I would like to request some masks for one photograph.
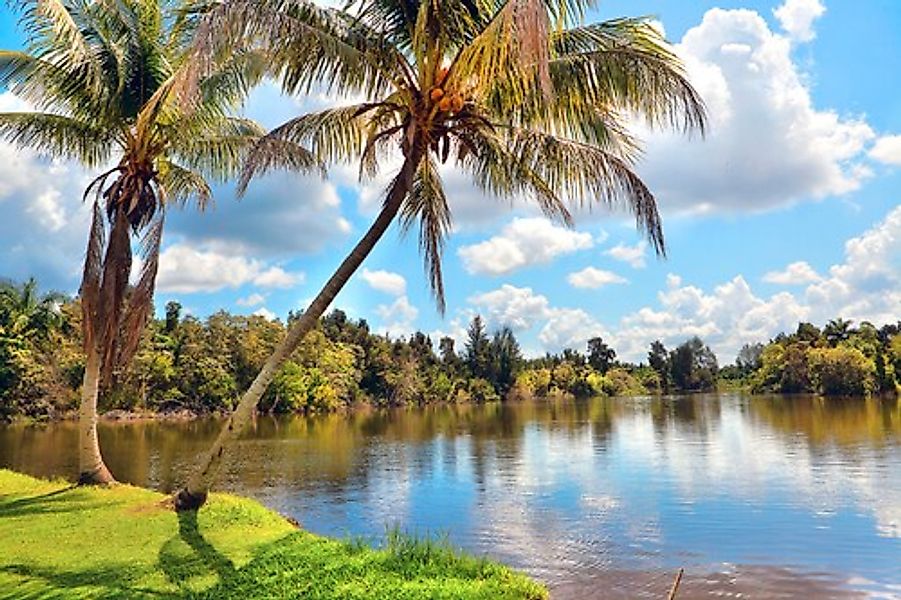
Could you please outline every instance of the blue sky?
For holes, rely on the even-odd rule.
[[[658,261],[643,243],[628,215],[603,211],[578,215],[575,230],[565,230],[542,219],[523,198],[507,206],[480,195],[450,166],[443,175],[456,217],[456,231],[445,253],[448,311],[442,319],[430,298],[414,235],[404,240],[391,231],[338,299],[337,306],[397,336],[415,329],[460,337],[468,319],[478,311],[494,326],[511,323],[529,354],[584,346],[586,338],[602,334],[626,359],[641,359],[653,338],[672,345],[698,333],[729,363],[743,342],[766,339],[802,319],[819,323],[836,316],[880,323],[901,318],[901,212],[898,195],[901,158],[901,90],[893,74],[901,51],[901,7],[894,0],[788,0],[784,2],[639,0],[605,0],[590,20],[627,15],[655,15],[686,64],[711,113],[711,132],[704,141],[636,128],[645,141],[646,156],[637,169],[657,194],[668,244],[669,258]],[[352,166],[334,168],[327,180],[283,175],[257,182],[243,201],[236,201],[231,186],[218,187],[216,208],[202,215],[188,209],[169,214],[157,298],[158,307],[174,298],[200,317],[219,309],[284,317],[289,310],[304,306],[367,226],[379,198],[379,183],[358,184]],[[0,275],[20,279],[34,274],[45,286],[74,292],[87,234],[87,214],[79,199],[89,175],[73,164],[53,163],[0,142]],[[265,85],[248,102],[247,113],[270,127],[303,111],[342,101],[327,97],[285,98]],[[13,16],[5,8],[0,21],[0,47],[17,48],[22,43]],[[28,109],[7,92],[0,95],[0,111]]]

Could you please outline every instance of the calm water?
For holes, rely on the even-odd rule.
[[[261,419],[239,447],[224,476],[223,488],[254,497],[301,522],[306,529],[325,534],[382,536],[387,525],[398,524],[409,532],[446,532],[456,545],[501,559],[546,581],[555,598],[663,598],[679,566],[687,570],[679,599],[715,597],[758,598],[901,598],[901,406],[898,402],[720,395],[687,398],[533,402],[505,405],[436,407],[308,418]],[[183,423],[105,424],[100,433],[108,464],[120,480],[171,491],[219,429],[214,420]],[[74,476],[76,431],[71,422],[44,426],[0,428],[0,465],[35,474]]]

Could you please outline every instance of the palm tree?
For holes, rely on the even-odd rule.
[[[830,346],[835,347],[840,343],[847,340],[854,331],[852,327],[853,321],[844,319],[840,317],[839,318],[831,320],[823,327],[823,334]]]
[[[31,337],[46,339],[54,328],[59,327],[64,322],[60,307],[66,299],[64,295],[54,292],[39,294],[36,280],[31,278],[20,285],[7,281],[0,282],[0,335]]]
[[[449,158],[483,190],[501,199],[532,198],[548,217],[567,224],[573,221],[565,199],[577,205],[626,204],[659,254],[665,247],[654,196],[632,169],[640,147],[624,126],[626,116],[642,117],[653,126],[671,126],[684,130],[704,130],[704,106],[657,30],[646,19],[625,19],[581,25],[582,0],[363,0],[349,4],[348,12],[323,8],[301,0],[225,0],[208,13],[195,38],[199,54],[216,55],[230,39],[251,37],[268,51],[285,93],[305,92],[312,86],[364,99],[355,104],[298,116],[272,131],[254,149],[240,181],[242,189],[252,177],[270,169],[286,143],[309,149],[305,165],[358,161],[362,180],[375,176],[387,156],[400,156],[402,166],[387,186],[381,210],[371,226],[282,341],[240,401],[204,461],[176,497],[176,507],[186,509],[201,506],[216,477],[225,452],[244,429],[275,372],[314,324],[396,218],[404,231],[417,226],[428,277],[440,311],[445,307],[440,257],[453,219],[438,167]]]
[[[130,361],[150,313],[165,213],[169,205],[195,202],[202,209],[211,199],[211,188],[205,177],[223,179],[238,172],[242,152],[264,132],[252,121],[234,117],[231,111],[265,70],[262,54],[239,49],[196,84],[184,76],[187,44],[193,25],[190,19],[178,18],[177,6],[165,0],[23,0],[14,3],[28,38],[26,51],[0,51],[0,84],[35,106],[36,112],[0,113],[0,137],[52,157],[78,161],[90,169],[105,169],[87,188],[83,196],[94,203],[81,289],[86,364],[80,409],[79,482],[104,483],[114,481],[101,456],[96,431],[98,390],[112,382],[115,371]],[[135,286],[129,286],[133,237],[138,240],[142,250],[140,276]],[[198,90],[189,103],[184,91],[190,82]]]

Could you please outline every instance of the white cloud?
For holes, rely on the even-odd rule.
[[[364,268],[361,274],[361,278],[372,288],[378,291],[392,295],[399,296],[403,296],[406,292],[406,281],[404,277],[399,274],[383,270],[370,271]]]
[[[566,348],[574,348],[584,352],[588,339],[598,336],[609,338],[609,334],[599,322],[582,309],[562,308],[564,309],[553,309],[548,320],[537,336],[545,349],[549,351],[556,352]]]
[[[884,136],[878,139],[869,153],[870,157],[880,162],[896,166],[901,165],[901,135],[891,135],[889,136]]]
[[[274,288],[290,288],[305,281],[305,274],[301,272],[287,272],[282,268],[277,266],[273,266],[261,272],[253,278],[253,283],[261,287]]]
[[[266,267],[263,262],[255,259],[249,259],[237,254],[221,252],[213,248],[197,248],[186,243],[178,243],[167,247],[161,252],[157,286],[160,291],[184,293],[211,292],[227,288],[236,288],[249,283],[265,287],[289,287],[303,280],[303,273],[288,273],[278,266]]]
[[[491,323],[497,326],[507,325],[516,330],[524,330],[532,327],[535,323],[547,319],[550,313],[549,303],[546,297],[535,294],[531,288],[521,288],[508,284],[504,284],[498,289],[488,292],[471,296],[467,301],[484,311],[486,319]]]
[[[726,10],[715,8],[706,12],[701,23],[688,31],[674,50],[684,59],[690,78],[708,105],[711,126],[704,140],[670,133],[645,134],[648,140],[646,158],[637,167],[665,208],[690,213],[732,212],[758,212],[801,201],[845,194],[857,190],[871,173],[864,161],[866,148],[875,134],[863,118],[845,115],[815,106],[803,74],[793,61],[791,39],[770,30],[764,18],[753,10]]]
[[[805,296],[808,304],[817,308],[817,313],[823,320],[837,315],[856,320],[870,320],[877,323],[895,322],[901,315],[901,206],[893,209],[883,221],[861,235],[850,239],[845,244],[844,262],[832,266],[827,277],[807,288]]]
[[[484,316],[490,328],[494,328],[507,325],[519,334],[541,324],[538,336],[542,351],[558,352],[567,347],[582,348],[589,338],[599,335],[608,336],[601,324],[582,309],[551,307],[545,295],[537,294],[530,288],[521,288],[505,283],[499,288],[490,292],[474,295],[468,299],[468,303],[476,307],[477,311]]]
[[[17,279],[36,277],[42,286],[71,291],[77,287],[86,245],[91,205],[82,201],[82,194],[90,179],[89,174],[77,164],[43,158],[32,151],[0,140],[0,261],[2,276]],[[2,92],[0,96],[0,112],[17,112],[32,110],[30,106],[9,92]]]
[[[641,241],[634,246],[628,246],[623,244],[619,244],[603,253],[619,261],[624,262],[636,269],[640,269],[646,267],[646,261],[645,257],[647,248],[647,242]]]
[[[264,307],[262,307],[251,313],[255,316],[259,316],[263,317],[268,320],[272,321],[278,319],[275,313],[271,311]]]
[[[790,264],[782,271],[771,271],[767,273],[762,277],[764,282],[783,285],[800,285],[812,283],[822,279],[811,266],[806,261],[798,261]]]
[[[593,267],[587,267],[581,271],[570,273],[566,279],[573,287],[580,288],[584,288],[597,289],[606,285],[615,284],[623,284],[629,281],[623,277],[610,271],[598,269]]]
[[[528,266],[550,263],[556,257],[592,247],[594,243],[591,234],[573,231],[561,226],[556,225],[544,218],[516,218],[502,230],[501,234],[480,243],[461,247],[458,252],[468,273],[491,275],[503,275]]]
[[[787,0],[773,11],[782,28],[786,31],[793,40],[799,42],[808,42],[813,40],[816,35],[812,24],[826,12],[825,6],[818,0]]]
[[[266,300],[266,297],[258,293],[254,293],[248,296],[240,298],[235,301],[238,306],[251,307],[261,304]]]
[[[642,360],[651,341],[661,339],[668,345],[680,343],[693,334],[707,341],[723,361],[731,362],[742,344],[753,341],[765,341],[782,331],[794,331],[799,321],[810,321],[821,324],[837,316],[858,321],[868,320],[878,324],[894,322],[899,318],[901,304],[901,207],[897,207],[872,228],[846,242],[844,261],[831,267],[827,276],[809,279],[807,287],[797,294],[781,292],[767,298],[756,295],[741,274],[708,292],[691,285],[684,285],[680,277],[668,277],[667,288],[658,294],[660,308],[645,307],[624,317],[615,329],[614,346],[621,355],[631,360]],[[795,263],[777,276],[792,271],[813,277],[816,273]]]
[[[396,299],[393,303],[378,305],[375,309],[375,311],[382,321],[382,326],[377,329],[383,333],[390,333],[394,335],[402,335],[411,333],[415,330],[414,323],[419,313],[418,309],[410,303],[408,297],[404,295]]]
[[[230,248],[259,257],[284,257],[315,253],[343,238],[351,231],[350,223],[342,216],[340,198],[334,185],[315,176],[276,173],[252,182],[248,190],[247,197],[239,201],[234,196],[233,186],[229,185],[216,188],[216,205],[202,213],[195,210],[171,211],[167,223],[168,230],[197,244],[209,244],[213,242],[226,242]]]

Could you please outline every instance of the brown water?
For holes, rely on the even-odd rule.
[[[547,582],[555,598],[663,598],[679,566],[687,570],[679,598],[901,598],[901,405],[896,401],[828,400],[805,397],[748,397],[731,394],[661,399],[606,399],[424,408],[313,417],[261,418],[239,446],[224,475],[221,487],[259,499],[318,533],[380,537],[391,524],[419,534],[445,532],[456,545],[501,559]],[[109,466],[120,480],[172,491],[218,430],[219,422],[206,422],[103,424],[100,435]],[[72,422],[38,426],[0,428],[0,465],[42,476],[74,476],[76,431]]]

